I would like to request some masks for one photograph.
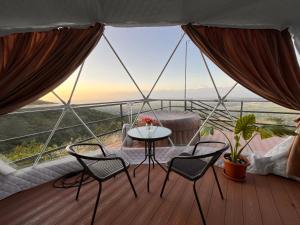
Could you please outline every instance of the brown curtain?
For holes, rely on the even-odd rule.
[[[235,29],[231,28],[219,28],[200,26],[186,25],[182,27],[191,39],[210,59],[232,78],[245,87],[264,98],[283,106],[291,109],[300,110],[300,72],[289,31],[285,30],[281,32],[276,30]]]
[[[99,41],[104,30],[104,26],[100,24],[96,24],[95,26],[84,29],[64,28],[43,32],[33,32],[12,34],[7,36],[0,37],[0,115],[6,114],[15,110],[38,99],[56,87],[68,78],[77,67],[82,63]]]
[[[262,97],[280,105],[291,109],[300,110],[300,71],[290,34],[287,30],[280,31],[268,29],[246,29],[220,28],[190,25],[181,26],[191,39],[207,56],[227,74],[239,83]],[[300,138],[298,135],[290,152],[289,162],[292,157],[296,156],[298,164],[300,164]],[[293,174],[289,173],[291,175],[300,176],[300,169],[296,173],[294,169],[289,169],[292,165],[288,162],[288,171],[293,171]]]

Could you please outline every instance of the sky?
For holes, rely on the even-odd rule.
[[[181,37],[183,32],[179,26],[171,27],[124,28],[108,27],[105,28],[105,34],[124,63],[130,73],[145,95],[148,93]],[[141,98],[141,96],[127,74],[103,37],[86,60],[76,89],[71,102],[75,103],[99,102],[116,100],[135,99]],[[184,98],[185,50],[187,44],[187,98],[215,98],[217,97],[199,51],[197,47],[185,36],[179,46],[153,92],[151,98]],[[225,74],[215,65],[207,59],[209,68],[222,95],[226,93],[234,84],[235,82]],[[66,81],[55,90],[63,99],[67,100],[70,94],[78,72],[78,68]],[[235,98],[240,97],[258,97],[239,85],[238,85],[229,97]],[[49,101],[58,102],[53,94],[49,93],[41,99]]]

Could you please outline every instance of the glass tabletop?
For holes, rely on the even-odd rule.
[[[139,140],[158,140],[166,138],[170,136],[172,132],[170,129],[164,127],[154,126],[144,126],[140,127],[137,127],[129,130],[128,132],[128,136],[134,139]]]

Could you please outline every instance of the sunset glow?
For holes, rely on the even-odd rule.
[[[171,53],[179,40],[183,32],[180,27],[172,27],[138,28],[117,28],[107,27],[105,33],[136,82],[146,95],[148,93],[164,66]],[[73,97],[73,103],[94,102],[98,102],[116,100],[135,99],[142,98],[138,91],[104,39],[101,39],[99,43],[87,59],[85,64]],[[187,80],[188,98],[197,98],[216,97],[214,89],[204,64],[200,56],[198,48],[185,36],[156,86],[152,96],[157,97],[172,97],[183,98],[184,86],[184,70],[185,46],[188,45]],[[207,59],[209,67],[219,89],[225,93],[233,86],[235,82]],[[67,81],[54,90],[66,101],[69,97],[78,72],[78,68]],[[241,94],[246,93],[246,97],[250,93],[240,86],[231,94],[241,97]],[[41,99],[48,101],[57,102],[59,101],[51,92]]]

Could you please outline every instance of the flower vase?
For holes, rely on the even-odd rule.
[[[150,131],[152,127],[152,124],[150,123],[146,123],[146,127],[148,131],[149,130]]]

